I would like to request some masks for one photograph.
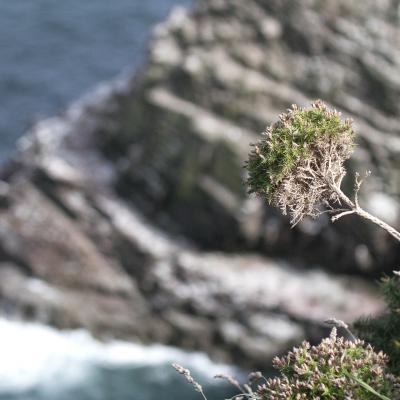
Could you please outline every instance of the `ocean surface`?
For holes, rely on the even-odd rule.
[[[171,367],[171,363],[176,362],[190,369],[194,377],[203,385],[209,400],[221,400],[234,394],[233,390],[211,378],[217,373],[234,373],[233,369],[225,365],[215,364],[206,356],[200,353],[187,353],[175,348],[159,345],[145,346],[120,341],[100,342],[82,330],[61,332],[39,324],[25,323],[0,319],[0,400],[202,400],[200,395]]]
[[[73,100],[90,90],[100,82],[109,80],[125,71],[133,71],[143,62],[152,27],[166,18],[173,6],[192,4],[192,0],[99,0],[92,1],[72,0],[65,1],[49,0],[13,0],[0,2],[0,163],[8,158],[14,150],[16,141],[29,127],[36,120],[60,112]]]

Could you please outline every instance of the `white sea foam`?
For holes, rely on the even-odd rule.
[[[0,319],[0,393],[20,391],[26,391],[45,386],[75,386],[89,380],[93,372],[99,368],[127,368],[159,367],[176,362],[194,370],[199,374],[210,377],[219,372],[232,372],[231,368],[225,365],[215,364],[204,353],[188,353],[176,348],[160,345],[145,346],[138,344],[119,341],[100,342],[94,338],[87,332],[82,330],[68,331],[59,331],[53,328],[33,323],[26,323]],[[162,372],[159,378],[171,376]]]

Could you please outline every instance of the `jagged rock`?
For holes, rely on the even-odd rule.
[[[388,272],[396,266],[400,257],[399,246],[378,229],[354,217],[346,218],[333,226],[324,218],[314,222],[306,221],[290,232],[286,220],[269,208],[249,210],[243,182],[244,174],[242,166],[248,151],[248,144],[291,103],[305,105],[315,98],[322,98],[355,119],[360,144],[349,166],[348,191],[352,190],[352,176],[354,171],[372,170],[373,174],[366,182],[362,192],[362,201],[367,208],[376,209],[371,202],[377,202],[375,194],[386,193],[391,212],[377,212],[392,225],[400,226],[399,155],[400,151],[397,71],[400,66],[398,43],[400,31],[393,16],[397,1],[369,2],[359,7],[337,0],[329,4],[314,0],[304,2],[272,1],[266,2],[254,0],[245,4],[239,0],[218,2],[202,0],[190,14],[179,8],[166,23],[156,29],[147,68],[126,98],[120,101],[120,107],[113,119],[120,122],[114,128],[102,132],[103,151],[117,167],[118,175],[116,186],[120,195],[137,205],[163,228],[190,238],[205,248],[225,250],[253,248],[268,254],[287,255],[287,248],[291,248],[291,257],[298,262],[323,264],[337,271],[348,271],[377,274],[384,269]],[[369,257],[359,257],[361,246],[367,246]],[[249,220],[255,221],[250,227]]]
[[[321,321],[331,314],[349,322],[363,313],[377,313],[383,306],[367,284],[355,278],[338,278],[320,270],[301,271],[282,262],[257,256],[198,251],[192,244],[166,234],[144,219],[136,209],[113,192],[108,180],[91,185],[93,167],[88,164],[79,171],[79,185],[56,179],[39,157],[31,164],[17,167],[9,178],[9,207],[0,210],[0,311],[7,315],[27,319],[33,319],[65,329],[83,327],[102,338],[115,337],[151,342],[155,341],[206,351],[220,359],[250,367],[265,367],[273,356],[305,338],[316,340],[326,331]],[[74,151],[76,163],[81,164],[88,160],[86,151]],[[65,156],[70,150],[64,141],[56,150]]]
[[[333,272],[372,273],[397,266],[400,249],[381,231],[350,217],[333,226],[325,218],[301,223],[294,231],[277,211],[245,193],[243,163],[251,141],[291,103],[306,104],[312,98],[321,97],[355,118],[360,131],[360,144],[349,170],[372,169],[375,178],[365,185],[363,201],[371,208],[381,203],[382,217],[399,226],[399,156],[400,150],[397,97],[399,90],[397,75],[400,53],[396,45],[400,32],[393,16],[396,1],[364,2],[362,7],[344,1],[220,0],[200,0],[191,12],[180,9],[156,29],[146,69],[133,79],[117,81],[73,105],[62,115],[39,123],[23,139],[17,157],[0,172],[0,309],[3,314],[39,320],[62,328],[85,327],[98,336],[156,341],[208,352],[217,357],[245,366],[266,367],[272,357],[306,337],[315,341],[326,331],[320,321],[332,316],[349,322],[363,314],[379,312],[383,306],[373,290],[362,279],[348,276],[335,276]],[[330,267],[330,272],[316,266]]]

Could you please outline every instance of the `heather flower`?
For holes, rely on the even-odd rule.
[[[376,352],[370,345],[359,339],[349,340],[337,336],[336,328],[333,328],[330,336],[326,338],[318,345],[312,346],[306,341],[282,357],[275,357],[273,364],[280,374],[276,377],[267,379],[259,371],[249,374],[249,383],[241,386],[237,380],[227,375],[219,374],[217,378],[225,379],[237,388],[240,392],[231,400],[298,400],[302,399],[327,400],[400,400],[400,378],[391,374],[387,366],[388,358],[383,352]],[[200,385],[191,376],[190,371],[174,363],[175,369],[206,399]],[[332,320],[332,323],[343,325],[342,321]]]
[[[283,357],[274,359],[274,367],[280,371],[280,376],[275,378],[267,379],[265,384],[259,385],[252,400],[329,399],[343,400],[350,399],[358,400],[387,399],[396,400],[400,399],[399,379],[387,372],[387,365],[388,357],[381,352],[376,353],[371,346],[360,340],[347,341],[337,336],[335,327],[329,338],[324,339],[318,346],[311,346],[307,341]]]

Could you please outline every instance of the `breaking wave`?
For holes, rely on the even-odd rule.
[[[177,362],[192,370],[193,374],[204,384],[207,390],[224,396],[228,393],[227,388],[219,385],[210,379],[217,372],[232,373],[232,368],[226,365],[214,364],[204,353],[189,353],[175,348],[157,344],[148,346],[120,341],[101,342],[84,330],[66,331],[59,331],[53,328],[33,323],[24,323],[0,319],[0,399],[37,400],[95,400],[126,400],[130,399],[151,400],[160,398],[161,392],[163,399],[196,399],[198,395],[169,367],[172,362]]]

